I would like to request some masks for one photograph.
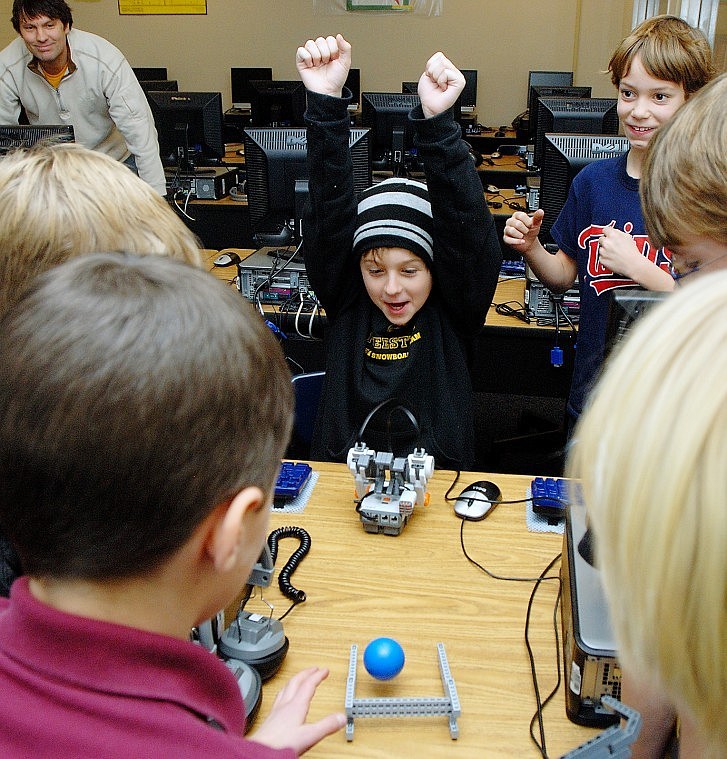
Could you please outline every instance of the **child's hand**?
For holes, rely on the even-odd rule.
[[[520,211],[515,212],[507,221],[505,225],[503,237],[504,242],[512,248],[522,254],[526,254],[531,248],[538,237],[544,216],[544,211],[539,209],[531,216],[524,212]]]
[[[602,236],[599,241],[598,255],[599,261],[614,273],[636,280],[638,276],[638,270],[643,262],[642,257],[632,236],[621,230],[617,229],[612,225],[604,227]]]
[[[339,34],[335,36],[319,37],[315,40],[308,40],[304,46],[298,48],[296,54],[296,67],[307,90],[318,93],[340,97],[351,65],[351,45]]]
[[[342,713],[333,713],[310,725],[305,722],[312,699],[318,686],[328,675],[328,670],[314,667],[300,672],[288,681],[276,697],[268,716],[250,739],[273,748],[292,748],[300,755],[324,738],[345,726],[347,717]]]
[[[464,88],[465,80],[463,75],[442,52],[437,52],[427,62],[423,73],[418,84],[418,92],[425,118],[429,118],[445,111],[453,105]]]

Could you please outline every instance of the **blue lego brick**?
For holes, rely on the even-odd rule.
[[[525,260],[503,260],[501,264],[501,274],[507,276],[525,276]]]
[[[273,503],[276,507],[280,508],[290,501],[297,497],[310,478],[312,473],[312,469],[309,465],[305,463],[283,462],[275,486]]]
[[[567,480],[559,478],[551,478],[535,477],[531,483],[531,493],[534,513],[540,514],[551,519],[555,518],[559,519],[565,517],[565,511],[569,496]]]

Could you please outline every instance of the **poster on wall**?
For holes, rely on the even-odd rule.
[[[347,13],[375,13],[393,16],[402,15],[440,16],[442,12],[443,0],[313,0],[315,15],[333,15]]]
[[[118,0],[119,15],[207,15],[207,0]]]

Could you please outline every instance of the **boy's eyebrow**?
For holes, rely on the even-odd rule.
[[[645,91],[652,93],[673,89],[679,89],[683,86],[676,82],[665,82],[663,84],[657,87],[649,88]],[[629,81],[625,78],[619,82],[619,88],[625,87],[631,90],[639,90],[636,86],[628,82]]]

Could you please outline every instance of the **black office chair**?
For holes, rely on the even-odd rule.
[[[295,417],[292,436],[285,456],[292,459],[310,458],[310,449],[315,421],[318,409],[325,374],[324,370],[294,375],[292,379],[295,395]]]

